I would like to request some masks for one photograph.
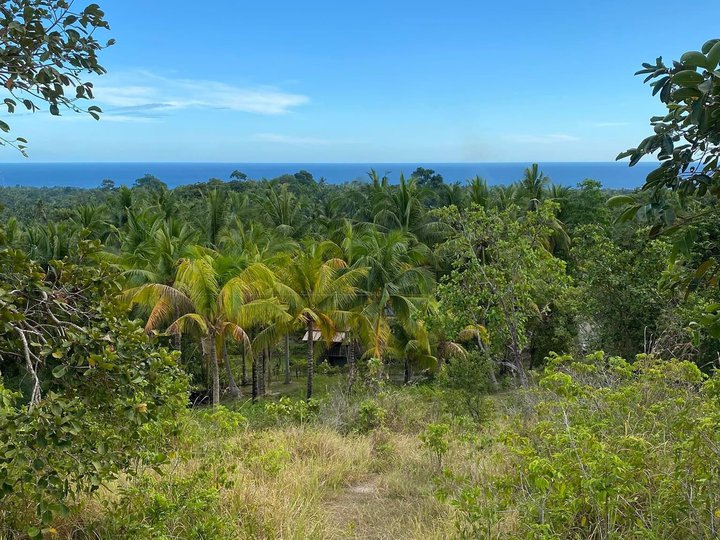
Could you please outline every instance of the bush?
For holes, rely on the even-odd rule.
[[[452,414],[460,413],[469,415],[474,421],[481,423],[493,415],[493,405],[487,394],[491,391],[490,375],[492,367],[486,357],[474,351],[462,356],[455,357],[444,365],[439,377],[439,385],[446,390],[444,402],[447,410]]]
[[[209,470],[200,469],[185,477],[170,475],[157,478],[146,476],[140,479],[132,486],[123,490],[119,501],[108,506],[107,511],[101,523],[95,524],[92,528],[94,534],[99,538],[123,538],[129,540],[144,540],[149,539],[168,540],[176,538],[202,538],[222,540],[230,540],[236,538],[237,525],[220,511],[220,489]]]
[[[504,435],[502,439],[513,456],[506,472],[467,483],[453,497],[454,504],[462,510],[461,531],[496,530],[511,526],[516,536],[527,538],[634,538],[677,539],[714,537],[720,524],[720,375],[707,379],[693,363],[639,356],[633,365],[618,357],[605,358],[600,352],[578,361],[568,356],[553,356],[541,379],[539,388],[530,395],[535,402],[535,420]],[[514,509],[512,520],[503,524],[503,512],[483,513],[480,508],[494,506]]]
[[[187,402],[187,379],[176,363],[177,356],[149,339],[138,321],[132,321],[113,296],[121,290],[117,275],[103,263],[93,260],[83,263],[51,261],[42,269],[19,252],[0,249],[0,351],[23,351],[20,357],[0,356],[0,418],[0,536],[20,533],[38,537],[58,515],[67,515],[70,505],[82,494],[91,493],[123,472],[132,473],[142,464],[156,466],[164,461],[169,437],[175,432]],[[82,245],[78,257],[91,257],[97,245]],[[20,383],[24,379],[32,381],[29,388]]]
[[[270,402],[266,403],[265,408],[266,412],[279,424],[292,423],[304,424],[315,420],[320,410],[320,401],[316,399],[304,400],[294,400],[286,396],[282,396],[277,402]]]
[[[375,429],[383,426],[385,422],[386,414],[385,409],[380,406],[376,400],[372,399],[366,399],[360,403],[355,423],[354,431],[361,433],[366,433]]]

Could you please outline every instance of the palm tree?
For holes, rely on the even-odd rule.
[[[476,176],[468,182],[468,196],[470,203],[482,207],[487,208],[490,200],[490,192],[486,180],[478,176]]]
[[[287,309],[275,298],[268,295],[275,277],[268,268],[260,264],[252,264],[224,282],[222,265],[226,262],[210,251],[197,250],[195,257],[183,260],[178,269],[176,280],[172,286],[155,283],[144,285],[129,292],[132,302],[152,307],[146,326],[146,332],[165,328],[168,333],[178,334],[194,331],[201,336],[202,348],[211,371],[212,381],[212,403],[218,405],[220,397],[218,351],[222,351],[227,337],[242,343],[247,350],[251,350],[251,343],[244,328],[258,323],[283,319]]]
[[[550,178],[540,171],[537,163],[533,163],[530,167],[526,168],[523,174],[523,178],[519,182],[519,187],[522,192],[529,200],[529,208],[535,208],[539,202],[543,197],[544,191],[546,187],[550,182]]]
[[[289,308],[290,319],[283,324],[276,326],[275,330],[301,327],[307,330],[307,400],[313,397],[314,369],[314,344],[317,331],[327,344],[332,341],[337,332],[344,329],[350,314],[346,309],[358,294],[357,284],[367,275],[367,269],[362,267],[349,268],[346,262],[340,257],[341,251],[337,245],[328,241],[307,244],[290,262],[282,278],[282,282],[278,289],[278,293]]]
[[[466,196],[463,188],[458,181],[451,184],[441,184],[439,195],[440,206],[454,206],[460,209],[464,208]]]
[[[227,220],[227,201],[224,194],[217,189],[213,189],[205,198],[206,206],[206,221],[205,226],[206,242],[209,247],[214,248],[218,246],[219,239],[222,232],[225,227]]]
[[[400,325],[394,330],[390,344],[389,349],[392,356],[403,361],[404,371],[404,384],[408,384],[411,376],[411,365],[418,365],[427,369],[435,367],[437,363],[437,358],[432,354],[430,337],[424,322],[420,321],[407,321],[405,325]]]
[[[105,240],[110,231],[110,224],[107,219],[107,208],[103,205],[84,204],[74,208],[70,216],[70,221],[90,239],[96,239]]]
[[[517,184],[510,184],[512,185],[500,186],[494,186],[491,192],[494,205],[500,210],[505,210],[518,203],[520,193]]]
[[[170,285],[174,282],[178,266],[181,260],[188,255],[190,249],[197,237],[195,231],[187,224],[176,219],[165,219],[155,215],[149,209],[139,216],[132,209],[128,214],[127,230],[124,235],[119,254],[107,255],[122,267],[131,287],[151,283]]]
[[[356,264],[367,269],[367,276],[362,285],[365,295],[364,300],[355,311],[354,321],[361,337],[367,343],[367,354],[382,360],[388,346],[394,327],[400,327],[411,324],[417,314],[425,305],[433,286],[433,276],[426,265],[430,259],[430,251],[424,244],[418,243],[413,235],[400,231],[394,231],[386,234],[376,231],[371,231],[363,237],[358,246]]]
[[[258,203],[263,210],[265,220],[281,234],[290,237],[294,235],[300,230],[303,220],[300,210],[301,206],[296,199],[295,195],[288,190],[288,184],[282,184],[278,190],[277,187],[270,187],[265,193],[264,197],[257,198]]]

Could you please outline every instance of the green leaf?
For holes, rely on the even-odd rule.
[[[695,271],[695,277],[700,278],[704,276],[711,267],[715,265],[715,259],[708,259],[701,264]]]
[[[680,61],[684,64],[689,66],[698,67],[706,67],[706,59],[705,55],[701,52],[697,51],[690,51],[683,54]]]
[[[704,78],[702,75],[693,70],[683,70],[676,73],[671,77],[674,83],[684,87],[689,87],[696,86],[703,82]]]
[[[59,365],[61,366],[57,366],[53,369],[52,374],[54,378],[60,378],[64,376],[66,372],[66,367],[63,365]]]
[[[637,205],[627,208],[616,220],[617,223],[622,223],[630,221],[634,219],[641,208],[641,205]]]
[[[29,537],[34,538],[40,536],[41,532],[41,530],[36,527],[30,527],[27,531],[27,533]]]
[[[712,71],[716,69],[716,68],[720,62],[720,41],[716,42],[707,54],[706,66],[708,70]]]
[[[687,88],[682,88],[674,92],[672,95],[673,100],[678,101],[691,98],[701,98],[703,94],[698,88],[686,87]]]
[[[713,46],[720,42],[720,39],[712,39],[705,42],[701,49],[703,54],[708,54],[710,50],[711,50]]]
[[[633,197],[626,195],[618,195],[608,199],[607,203],[606,203],[608,207],[612,208],[629,204],[636,202]]]

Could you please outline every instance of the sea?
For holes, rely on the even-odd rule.
[[[418,167],[429,168],[442,175],[446,182],[463,182],[476,176],[484,178],[492,185],[506,185],[519,180],[530,163],[525,162],[431,163],[260,163],[138,162],[114,162],[55,163],[22,162],[18,163],[0,163],[0,186],[62,187],[97,188],[104,179],[111,179],[118,185],[131,185],[138,179],[148,174],[155,176],[172,188],[178,186],[206,181],[210,179],[230,180],[232,171],[241,171],[253,180],[270,179],[304,170],[310,172],[316,180],[336,184],[368,179],[368,173],[372,168],[381,175],[387,175],[391,182],[397,183],[401,174],[408,176]],[[586,178],[600,181],[605,188],[622,189],[633,189],[641,186],[649,172],[656,166],[651,163],[641,163],[631,168],[625,163],[607,162],[548,162],[539,164],[542,172],[558,185],[574,186]]]

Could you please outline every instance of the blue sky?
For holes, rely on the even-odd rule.
[[[661,55],[671,59],[715,36],[705,35],[703,24],[675,24],[678,3],[662,0],[545,1],[507,0],[503,2],[371,0],[361,2],[184,0],[100,0],[118,44],[103,52],[103,62],[110,74],[95,81],[97,102],[106,112],[99,122],[67,112],[61,119],[41,113],[10,118],[14,134],[29,138],[31,161],[405,162],[506,161],[610,161],[620,151],[639,142],[648,132],[648,118],[661,109],[640,78],[632,76],[641,63]],[[702,20],[718,20],[720,1],[694,1],[692,12],[702,14]],[[4,161],[22,161],[12,150],[2,149]]]

